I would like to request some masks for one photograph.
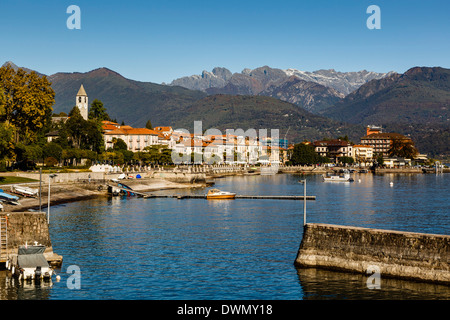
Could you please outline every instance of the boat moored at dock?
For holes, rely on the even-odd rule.
[[[226,192],[228,191],[223,191],[216,189],[210,189],[206,195],[206,198],[209,199],[235,199],[236,195],[236,193]]]
[[[345,170],[340,174],[327,175],[323,175],[323,181],[326,182],[353,182],[354,180],[355,179],[351,178],[349,171]]]
[[[26,245],[18,247],[18,254],[10,257],[7,262],[7,266],[11,271],[13,275],[21,280],[33,281],[37,282],[42,280],[47,281],[51,280],[53,273],[53,271],[44,255],[44,252],[46,248],[44,245],[38,245],[37,243],[34,245]]]

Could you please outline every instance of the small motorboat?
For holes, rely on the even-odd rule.
[[[226,192],[228,191],[223,191],[216,189],[210,189],[206,195],[206,198],[209,199],[235,199],[236,195],[236,193]]]
[[[353,182],[354,180],[354,179],[350,177],[350,173],[348,171],[344,171],[342,174],[338,174],[330,175],[327,176],[323,175],[323,181],[326,182]]]
[[[15,276],[22,280],[26,280],[28,281],[33,280],[37,282],[41,280],[47,281],[51,280],[52,275],[53,271],[45,257],[44,252],[46,248],[44,245],[38,245],[36,241],[34,245],[29,245],[19,246],[18,250],[18,254],[12,262],[11,264],[13,268],[12,271]]]
[[[11,185],[11,192],[27,197],[37,197],[39,190],[37,189],[35,189],[24,186],[13,185],[12,187]]]

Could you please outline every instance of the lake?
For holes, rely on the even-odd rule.
[[[214,300],[255,300],[404,299],[450,299],[450,288],[446,286],[382,278],[380,290],[367,288],[365,275],[326,271],[315,269],[296,269],[293,264],[302,238],[303,218],[303,201],[242,199],[209,201],[202,199],[190,199],[119,197],[78,202],[51,207],[50,232],[54,251],[64,257],[62,268],[55,271],[61,276],[61,281],[37,288],[11,280],[0,279],[0,298],[9,300],[22,299],[68,300],[77,299]],[[307,177],[307,195],[316,195],[316,201],[307,201],[307,222],[322,223],[448,235],[450,229],[449,190],[450,174],[416,174],[355,174],[353,183],[324,183],[319,175],[278,174],[273,176],[239,176],[216,179],[216,188],[244,195],[303,195],[303,185],[297,181]],[[67,273],[68,266],[77,266],[81,272],[79,289],[69,289],[67,284],[71,275]],[[194,189],[158,191],[163,194],[205,194],[207,189]]]

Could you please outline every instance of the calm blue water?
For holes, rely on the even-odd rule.
[[[52,207],[50,230],[54,251],[64,257],[63,268],[59,270],[62,280],[47,288],[31,289],[19,287],[7,288],[9,299],[196,299],[271,299],[275,300],[320,299],[450,299],[450,287],[388,279],[383,279],[379,290],[367,289],[365,276],[311,269],[297,270],[293,265],[302,236],[303,202],[288,200],[248,200],[208,201],[201,199],[164,199],[115,198],[91,200]],[[450,174],[381,175],[361,174],[355,176],[355,183],[323,183],[319,175],[307,176],[307,194],[317,196],[316,201],[307,201],[307,222],[345,225],[440,234],[450,234],[449,191]],[[303,195],[303,185],[299,183],[300,175],[279,174],[275,176],[245,176],[216,179],[216,188],[248,195]],[[81,289],[67,289],[67,268],[71,265],[78,265],[81,271]],[[169,194],[204,193],[206,189],[160,191]]]

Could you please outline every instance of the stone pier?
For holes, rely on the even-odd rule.
[[[2,249],[0,263],[3,265],[8,255],[16,255],[18,252],[18,248],[26,243],[32,246],[35,242],[47,246],[44,255],[51,266],[59,267],[62,263],[62,256],[58,255],[54,253],[50,237],[46,213],[42,212],[2,212],[0,216],[2,217],[6,217],[7,225],[7,246],[6,253],[3,247]]]
[[[450,236],[364,228],[322,224],[307,224],[304,229],[304,235],[294,264],[298,267],[311,267],[361,273],[367,273],[374,265],[379,270],[381,277],[391,277],[446,284],[450,286]]]

